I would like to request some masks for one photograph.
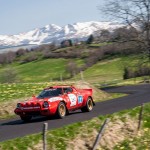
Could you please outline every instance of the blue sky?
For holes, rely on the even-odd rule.
[[[95,21],[103,21],[104,19],[100,13],[100,12],[97,7],[98,6],[102,4],[104,0],[0,0],[0,35],[9,34],[17,34],[21,32],[25,32],[31,30],[35,28],[42,27],[46,25],[51,23],[56,24],[60,26],[63,26],[67,24],[72,24],[76,22]]]

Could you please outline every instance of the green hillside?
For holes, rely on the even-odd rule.
[[[132,56],[121,57],[109,59],[101,61],[100,61],[91,67],[87,69],[83,72],[83,76],[86,81],[93,83],[103,83],[107,82],[107,83],[118,80],[123,80],[123,71],[125,66],[133,66],[131,67],[135,68],[137,63],[141,61],[141,59],[142,59],[140,55],[130,55]],[[79,74],[73,79],[80,79],[81,77],[81,75]]]
[[[37,61],[35,61],[23,64],[16,63],[2,67],[1,67],[0,71],[2,72],[4,69],[8,68],[12,68],[17,71],[19,78],[22,82],[41,82],[50,81],[57,78],[60,78],[61,73],[63,77],[68,77],[69,75],[70,74],[66,73],[66,66],[67,60],[65,59],[61,59],[61,58],[59,59],[48,59]]]
[[[1,74],[6,68],[10,68],[16,71],[18,75],[18,80],[21,82],[43,82],[56,81],[62,79],[60,78],[65,79],[70,77],[70,75],[67,70],[67,65],[70,60],[73,60],[79,67],[85,64],[83,59],[66,59],[60,58],[58,59],[48,59],[40,60],[22,64],[18,63],[14,63],[9,65],[1,66],[0,70]],[[122,80],[123,76],[123,70],[125,66],[131,66],[136,67],[137,62],[140,62],[142,58],[141,57],[140,55],[132,55],[130,56],[126,56],[111,58],[100,61],[99,62],[83,71],[83,76],[86,81],[93,83],[101,83],[110,82],[118,80]],[[81,78],[80,72],[79,74],[78,74],[70,80],[80,80]]]

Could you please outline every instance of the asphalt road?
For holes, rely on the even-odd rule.
[[[42,130],[43,123],[46,122],[48,123],[48,128],[51,129],[57,128],[73,123],[88,120],[99,115],[111,114],[122,110],[132,108],[140,105],[144,103],[150,102],[150,84],[144,84],[142,85],[132,86],[120,87],[116,87],[104,89],[104,90],[108,92],[127,93],[130,95],[124,97],[97,103],[92,112],[86,113],[82,113],[79,111],[74,112],[67,116],[63,119],[54,119],[56,118],[47,119],[46,117],[42,117],[33,119],[30,123],[25,123],[18,118],[13,119],[9,120],[0,120],[0,142],[18,137],[20,137],[31,134],[41,132]]]

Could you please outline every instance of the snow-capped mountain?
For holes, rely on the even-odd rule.
[[[93,21],[89,22],[85,22],[81,23],[69,24],[63,27],[58,26],[54,24],[47,25],[44,27],[35,29],[25,33],[21,33],[17,35],[0,35],[0,48],[12,47],[16,46],[29,45],[37,45],[54,42],[59,42],[65,39],[71,39],[86,40],[89,35],[90,35],[96,31],[106,29],[110,31],[112,31],[115,29],[123,26],[123,24],[120,24],[116,22],[100,22]]]

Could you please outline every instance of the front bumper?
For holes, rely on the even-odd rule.
[[[38,109],[24,108],[17,108],[14,110],[15,114],[16,114],[20,116],[22,115],[26,115],[39,116],[37,115],[47,116],[51,115],[51,113],[49,109],[48,108]]]

